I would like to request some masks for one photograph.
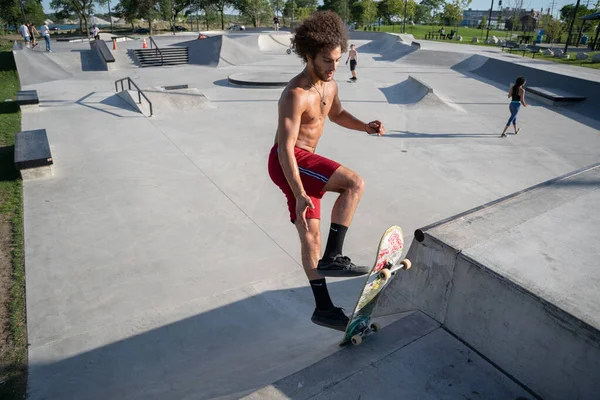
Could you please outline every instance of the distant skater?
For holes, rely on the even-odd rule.
[[[512,122],[514,129],[515,136],[520,130],[517,126],[517,115],[520,109],[521,103],[524,107],[528,107],[525,101],[525,91],[524,86],[526,82],[525,77],[520,76],[516,80],[515,84],[512,84],[507,97],[511,98],[509,109],[511,114],[509,119],[501,135],[502,138],[507,137],[506,132]]]
[[[347,66],[349,60],[350,62],[350,68],[352,75],[351,80],[355,81],[357,80],[356,69],[358,58],[358,53],[355,48],[355,44],[351,44],[347,60],[346,59],[346,64]]]

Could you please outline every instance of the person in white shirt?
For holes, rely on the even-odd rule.
[[[30,48],[30,36],[29,29],[25,23],[23,23],[19,29],[19,30],[25,41],[26,47]]]
[[[92,30],[92,34],[95,40],[100,40],[99,34],[100,32],[99,28],[94,23]]]
[[[43,26],[41,28],[41,34],[44,38],[46,43],[46,51],[51,52],[50,39],[49,28],[47,22],[44,22]]]

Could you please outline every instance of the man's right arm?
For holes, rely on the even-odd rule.
[[[295,146],[298,138],[302,113],[304,112],[304,99],[299,93],[293,90],[289,90],[281,100],[279,104],[278,139],[278,158],[285,176],[293,192],[296,197],[303,193],[304,189],[301,181],[295,155]]]

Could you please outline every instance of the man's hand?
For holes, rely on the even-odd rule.
[[[308,207],[314,210],[314,206],[309,196],[304,191],[296,196],[296,217],[299,218],[302,224],[307,232],[309,230],[306,217],[306,212]]]
[[[381,136],[385,134],[386,130],[384,126],[379,120],[369,122],[366,126],[366,132],[369,134],[377,134],[377,136]]]

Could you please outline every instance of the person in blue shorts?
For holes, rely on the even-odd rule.
[[[506,133],[511,123],[513,124],[515,135],[521,130],[517,126],[517,115],[520,109],[521,104],[522,106],[527,107],[525,100],[525,91],[524,86],[526,82],[524,77],[521,76],[516,79],[516,81],[511,87],[507,96],[512,99],[509,105],[509,109],[511,114],[509,119],[501,135],[502,138],[507,137]]]

